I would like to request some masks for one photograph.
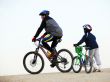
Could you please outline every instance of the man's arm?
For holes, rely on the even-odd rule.
[[[40,37],[43,38],[47,35],[47,32],[46,32]]]
[[[39,35],[43,29],[44,27],[45,29],[46,23],[47,22],[43,21],[42,22],[36,33],[34,37],[35,37],[35,38],[39,36]]]

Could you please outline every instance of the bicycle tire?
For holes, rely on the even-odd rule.
[[[44,67],[44,60],[42,56],[38,53],[34,52],[36,51],[33,51],[29,52],[24,56],[23,61],[23,65],[26,71],[31,74],[36,74],[40,73],[43,69]],[[38,71],[34,71],[34,72],[29,69],[26,64],[26,58],[30,55],[33,54],[40,58],[41,62],[41,64],[42,64],[40,69]]]
[[[77,56],[76,55],[73,59],[72,66],[72,68],[75,73],[79,73],[81,71],[82,67],[81,61],[79,57]],[[74,65],[78,65],[79,67],[76,71],[76,68],[74,66]],[[78,63],[78,61],[79,61],[79,62]]]
[[[88,55],[87,57],[85,67],[85,71],[86,73],[90,73],[92,70],[93,65],[93,61]],[[88,63],[89,61],[89,65]],[[88,68],[89,66],[89,70]]]
[[[69,54],[71,61],[72,62],[69,62],[70,64],[69,68],[66,69],[60,68],[60,64],[64,64],[62,63],[57,63],[56,66],[59,71],[64,73],[65,72],[70,72],[72,67],[73,54],[68,50],[66,49],[62,49],[58,51],[57,56],[57,62],[58,60],[59,55],[60,57],[64,56],[64,54],[61,56],[60,56],[62,52],[67,52],[65,53]],[[69,60],[66,59],[68,58],[65,58],[68,62]],[[68,63],[68,65],[69,65],[69,64]]]

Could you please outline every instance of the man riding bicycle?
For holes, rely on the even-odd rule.
[[[39,16],[40,14],[42,21],[40,26],[37,31],[35,35],[32,39],[32,42],[35,42],[36,40],[36,39],[42,31],[44,29],[45,29],[45,33],[41,36],[42,40],[42,43],[45,48],[51,52],[50,59],[52,56],[53,60],[52,58],[52,64],[49,66],[54,67],[55,65],[56,58],[55,49],[56,45],[57,47],[58,41],[57,40],[62,38],[63,34],[62,30],[55,20],[49,16],[49,11],[47,10],[42,10],[44,11],[40,12]],[[52,42],[51,46],[48,45],[47,42],[50,42],[51,40]]]

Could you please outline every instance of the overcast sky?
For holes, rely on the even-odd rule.
[[[57,49],[66,48],[70,50],[73,54],[74,55],[76,55],[74,51],[74,47],[72,45],[80,40],[84,33],[83,32],[82,25],[86,24],[90,24],[93,28],[92,34],[96,35],[97,41],[99,45],[101,59],[103,68],[108,67],[110,67],[109,61],[110,55],[109,49],[110,47],[110,1],[108,0],[0,0],[0,75],[21,74],[27,73],[24,69],[22,64],[22,60],[25,54],[29,51],[31,51],[35,49],[35,45],[31,42],[31,40],[39,26],[41,22],[41,19],[39,15],[40,12],[45,9],[50,11],[50,16],[54,18],[63,30],[64,35],[62,39],[64,40],[59,44],[58,43]],[[52,69],[49,66],[49,61],[43,72],[51,72],[53,71],[57,69]],[[51,69],[52,71],[48,71]]]

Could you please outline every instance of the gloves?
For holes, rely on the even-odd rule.
[[[78,45],[77,44],[73,44],[73,46],[77,47]]]
[[[34,36],[32,39],[32,42],[35,42],[36,40],[36,38]]]

